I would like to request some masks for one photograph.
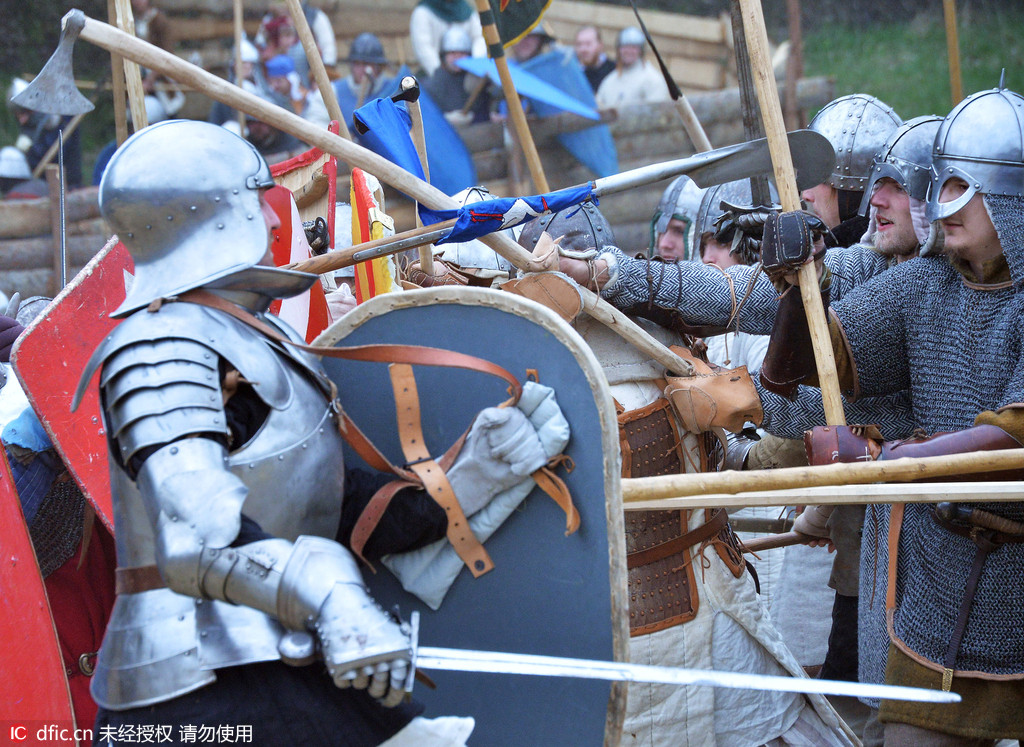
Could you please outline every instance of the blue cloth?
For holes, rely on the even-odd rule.
[[[474,203],[455,210],[433,210],[420,206],[420,217],[425,225],[452,219],[458,219],[453,229],[434,243],[465,242],[499,230],[519,225],[545,213],[556,212],[591,199],[595,204],[599,201],[593,191],[592,182],[545,194],[515,198],[502,198]]]
[[[38,453],[54,447],[51,441],[32,408],[27,407],[22,413],[6,424],[0,437],[4,444],[17,446]]]

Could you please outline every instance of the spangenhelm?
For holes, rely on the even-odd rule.
[[[204,122],[172,119],[146,128],[133,135],[113,154],[100,184],[99,201],[102,215],[133,257],[136,275],[125,300],[112,316],[123,316],[154,301],[200,287],[256,290],[270,297],[287,297],[310,287],[309,274],[256,266],[268,251],[269,231],[261,211],[260,190],[275,186],[268,166],[254,146],[223,128]]]
[[[941,124],[934,140],[932,171],[932,180],[927,209],[928,221],[934,221],[949,217],[964,207],[976,193],[1024,197],[1024,96],[1001,87],[972,94],[957,105]],[[952,178],[962,178],[969,186],[962,196],[949,202],[938,202],[943,186]]]
[[[910,119],[894,131],[875,155],[870,176],[859,211],[861,215],[867,216],[875,184],[881,179],[889,178],[899,183],[911,198],[926,201],[931,178],[932,149],[935,137],[943,118],[935,115],[927,115]]]
[[[657,207],[652,217],[651,226],[650,246],[652,251],[656,250],[657,242],[667,229],[670,220],[676,219],[686,223],[686,234],[689,239],[690,228],[694,222],[705,190],[697,186],[688,175],[681,175],[672,181],[665,190]]]
[[[541,216],[527,223],[523,228],[518,241],[524,247],[531,251],[536,245],[542,232],[546,231],[552,238],[563,237],[559,245],[561,249],[570,252],[584,252],[593,248],[599,249],[608,245],[614,245],[615,239],[610,225],[596,205],[589,200],[577,205],[568,207],[558,212]]]
[[[630,26],[621,30],[617,37],[616,48],[624,46],[637,46],[643,48],[646,44],[646,40],[640,28],[634,26]]]
[[[380,64],[384,65],[388,63],[382,42],[373,32],[364,32],[356,36],[350,47],[347,62],[362,62],[370,64]]]
[[[472,41],[468,33],[462,27],[456,26],[452,26],[445,31],[441,38],[439,50],[441,55],[453,52],[462,52],[466,54],[472,54]]]
[[[454,262],[463,267],[502,271],[511,273],[512,267],[509,261],[499,255],[480,240],[476,239],[468,242],[459,242],[439,245],[444,251],[444,259]],[[484,186],[473,186],[460,191],[451,196],[462,206],[497,198]],[[515,241],[518,229],[505,229],[504,233]]]
[[[727,210],[723,203],[737,207],[751,208],[756,206],[752,205],[752,192],[749,178],[713,186],[704,191],[696,215],[693,231],[691,259],[701,261],[701,242],[703,234],[709,232],[716,233],[715,223]],[[769,182],[769,193],[773,200],[778,199],[775,185]],[[732,234],[718,238],[723,243],[731,243]],[[748,262],[750,258],[741,256],[742,261]]]
[[[901,118],[888,106],[874,97],[864,94],[852,94],[835,99],[818,112],[808,127],[827,138],[832,144],[836,153],[836,166],[827,183],[837,189],[860,192],[865,190],[871,170],[874,155],[883,145],[888,137],[902,124]]]

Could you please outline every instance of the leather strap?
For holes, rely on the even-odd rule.
[[[728,515],[726,511],[721,509],[715,509],[711,518],[702,525],[676,538],[637,552],[627,554],[627,569],[633,568],[650,564],[679,553],[688,548],[706,541],[712,538],[726,527],[728,522]]]
[[[566,530],[565,535],[569,536],[577,531],[580,525],[580,516],[572,501],[572,497],[564,481],[556,475],[548,465],[534,472],[532,476],[538,486],[562,509],[566,516]]]
[[[115,594],[134,594],[161,588],[166,588],[166,584],[160,574],[156,565],[122,568],[115,568]]]
[[[419,487],[419,483],[402,480],[394,480],[381,487],[371,498],[359,516],[352,530],[348,545],[352,552],[361,560],[376,574],[376,568],[363,556],[363,551],[367,542],[372,535],[395,495],[398,491],[406,487]]]
[[[493,569],[494,565],[488,553],[474,534],[443,470],[430,454],[426,446],[422,431],[418,393],[411,366],[404,363],[392,363],[389,368],[397,408],[398,432],[404,455],[408,461],[407,465],[419,478],[425,490],[445,511],[448,519],[447,534],[449,542],[474,576],[478,577]]]

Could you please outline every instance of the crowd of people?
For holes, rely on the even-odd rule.
[[[339,453],[341,436],[292,440],[274,463],[250,474],[234,469],[281,433],[306,432],[337,417],[315,358],[287,352],[267,329],[269,296],[304,292],[316,279],[268,266],[268,236],[281,222],[267,200],[270,159],[306,149],[295,137],[216,105],[207,122],[169,122],[156,77],[146,73],[148,127],[111,153],[102,173],[101,210],[136,262],[135,281],[115,315],[124,319],[85,373],[99,369],[118,523],[116,596],[112,539],[90,510],[12,375],[0,392],[2,440],[51,599],[78,719],[112,734],[122,728],[210,719],[258,722],[271,706],[301,715],[263,730],[264,740],[365,744],[465,744],[472,718],[424,718],[422,705],[407,699],[410,632],[367,595],[351,551],[356,508],[372,504],[386,481],[364,474],[323,472],[303,497],[304,517],[281,516],[276,488],[298,464]],[[868,93],[844,96],[823,107],[808,126],[830,141],[837,157],[828,179],[802,192],[803,211],[780,212],[774,187],[743,180],[702,190],[685,175],[672,180],[653,211],[648,246],[619,247],[598,207],[590,202],[529,223],[517,240],[537,257],[685,349],[699,376],[651,375],[653,403],[614,389],[621,424],[670,429],[672,472],[695,458],[704,469],[758,470],[1017,448],[1024,444],[1021,289],[1024,255],[1024,98],[1001,85],[969,96],[946,115],[903,117]],[[1000,739],[1024,740],[1024,627],[1024,509],[1017,502],[989,503],[982,493],[961,504],[894,503],[800,507],[793,524],[804,544],[747,559],[723,511],[628,511],[631,659],[646,663],[925,687],[959,693],[959,705],[634,685],[626,705],[624,744],[993,745]],[[499,95],[457,63],[484,53],[479,18],[463,0],[423,0],[411,14],[410,33],[426,92],[457,126],[500,116]],[[254,40],[241,44],[242,87],[323,125],[326,111],[286,7],[273,5]],[[666,83],[645,57],[642,31],[622,29],[610,60],[595,26],[583,26],[571,52],[602,108],[666,100]],[[849,427],[827,424],[796,273],[807,262],[816,268]],[[445,537],[453,514],[406,484],[368,558],[416,549]],[[367,31],[355,37],[333,86],[345,113],[394,90],[381,38]],[[8,198],[36,194],[31,172],[63,122],[14,106],[23,136],[0,151],[0,185]],[[497,285],[515,273],[492,249],[468,243],[437,251],[435,275],[403,278],[412,284]],[[469,516],[494,498],[483,484],[455,477],[476,459],[488,463],[488,478],[513,484],[525,473],[480,434],[449,470],[454,500]],[[543,463],[553,455],[540,434],[565,419],[556,404],[543,417],[506,407],[492,424]],[[325,666],[286,667],[275,636],[286,630],[311,632],[323,650]],[[525,65],[558,45],[542,24],[510,48],[510,59]],[[326,13],[302,6],[326,65],[341,63]],[[0,358],[5,362],[28,321],[12,307],[0,320]],[[161,38],[162,18],[145,0],[133,0],[143,32]],[[222,642],[202,667],[191,655],[199,634]],[[80,153],[68,138],[68,185],[80,183]],[[638,459],[625,461],[624,478],[650,475]],[[641,452],[652,445],[623,437],[623,447]],[[193,497],[196,480],[211,487],[201,502]],[[1020,479],[1016,470],[974,478]],[[156,379],[175,396],[153,394]],[[159,219],[175,230],[149,232]]]

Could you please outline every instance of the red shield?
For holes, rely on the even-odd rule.
[[[75,726],[69,689],[50,608],[17,493],[6,459],[0,450],[0,589],[0,634],[4,643],[4,654],[0,661],[0,739],[9,744],[42,744],[36,735],[44,724],[71,731]]]

